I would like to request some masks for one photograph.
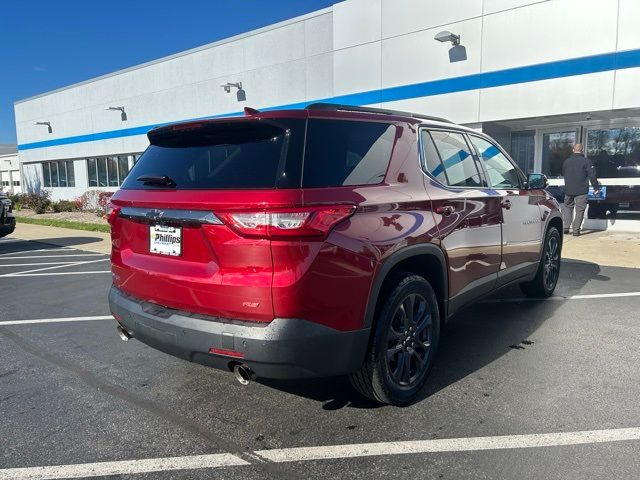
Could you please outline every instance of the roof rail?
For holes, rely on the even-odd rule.
[[[354,112],[358,112],[378,114],[400,116],[409,117],[424,120],[435,121],[447,123],[453,123],[452,121],[439,117],[424,115],[416,113],[394,110],[369,107],[355,106],[338,104],[324,103],[312,103],[305,108],[308,110],[343,111]]]

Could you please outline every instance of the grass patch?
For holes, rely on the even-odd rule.
[[[65,228],[79,230],[109,233],[111,227],[107,224],[99,224],[87,223],[76,221],[42,218],[24,217],[16,216],[16,223],[22,223]]]

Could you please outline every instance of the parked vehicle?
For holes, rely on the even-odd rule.
[[[108,297],[122,339],[134,338],[181,358],[233,371],[243,384],[255,377],[298,378],[349,374],[357,390],[380,402],[401,405],[416,399],[432,366],[444,323],[463,307],[507,285],[520,283],[525,294],[544,297],[553,293],[559,276],[562,228],[558,204],[545,190],[547,178],[539,174],[524,175],[505,152],[488,136],[438,118],[370,108],[315,104],[303,110],[262,112],[246,109],[246,116],[177,124],[154,129],[147,134],[151,143],[111,201],[113,286]]]
[[[0,238],[8,235],[14,232],[16,223],[12,208],[12,202],[5,193],[0,191]]]

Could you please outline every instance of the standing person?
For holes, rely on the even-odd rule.
[[[564,207],[562,212],[564,229],[565,234],[569,234],[569,228],[571,225],[573,236],[579,236],[580,232],[585,210],[587,205],[587,195],[589,188],[589,180],[596,194],[598,193],[600,188],[592,162],[583,155],[583,144],[575,144],[573,148],[573,155],[564,161],[562,168],[562,173],[564,178],[565,190]],[[574,215],[574,206],[575,208],[575,218]]]

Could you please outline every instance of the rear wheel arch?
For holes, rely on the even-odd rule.
[[[365,328],[372,328],[375,322],[375,318],[382,298],[407,274],[419,275],[426,279],[432,286],[438,299],[438,305],[442,322],[447,319],[448,288],[447,265],[444,253],[439,247],[433,244],[423,244],[406,247],[394,253],[383,262],[374,279],[367,306],[364,322]]]
[[[558,231],[560,235],[561,245],[562,247],[563,233],[564,231],[562,217],[559,215],[555,215],[549,220],[545,229],[544,234],[542,238],[542,246],[546,238],[548,232],[551,227],[555,227]],[[543,248],[541,247],[540,255],[542,255]]]

